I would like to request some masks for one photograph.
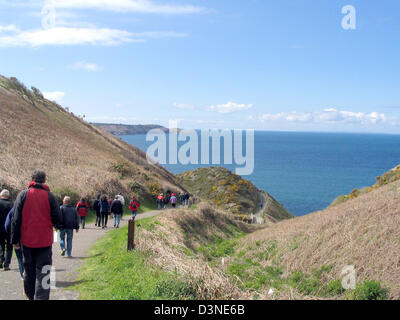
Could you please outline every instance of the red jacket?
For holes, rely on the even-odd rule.
[[[80,217],[86,217],[88,215],[89,207],[87,202],[83,202],[81,201],[77,204],[76,208],[78,213]]]
[[[140,204],[136,199],[132,199],[132,200],[129,207],[130,210],[135,212],[138,211],[138,210],[140,206]],[[136,208],[134,208],[134,205],[136,205]]]
[[[27,190],[22,191],[18,196],[14,208],[14,212],[11,224],[11,238],[12,244],[17,244],[21,242],[23,246],[31,248],[40,248],[52,246],[54,240],[53,231],[53,226],[58,228],[62,221],[60,208],[54,196],[51,194],[48,186],[31,182]]]

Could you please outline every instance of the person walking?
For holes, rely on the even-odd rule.
[[[114,228],[119,228],[121,217],[123,213],[123,206],[120,200],[119,199],[118,195],[117,195],[112,203],[111,208],[111,212],[114,216]]]
[[[164,198],[163,201],[164,205],[164,209],[168,209],[168,205],[170,200],[170,194],[167,193]]]
[[[10,235],[6,232],[5,225],[6,220],[8,214],[13,207],[13,203],[9,200],[10,194],[8,190],[5,189],[0,192],[0,269],[4,269],[4,271],[9,271],[10,269],[9,267],[12,259],[13,247],[11,243]]]
[[[184,206],[185,200],[185,193],[181,193],[180,196],[180,200],[181,206]]]
[[[184,202],[186,207],[190,206],[189,205],[190,194],[187,192],[185,194],[185,202]]]
[[[81,220],[82,229],[85,229],[85,221],[89,211],[89,206],[87,201],[83,198],[78,203],[76,207],[76,209]]]
[[[103,229],[107,228],[108,218],[109,213],[109,209],[110,209],[108,200],[106,195],[104,195],[101,199],[100,204],[101,222],[102,229]]]
[[[163,204],[164,196],[161,192],[160,196],[159,194],[156,201],[158,209],[159,210],[161,210],[163,208]]]
[[[20,273],[21,279],[22,280],[24,280],[24,270],[23,261],[22,250],[20,244],[19,245],[19,249],[14,249],[17,259]],[[11,222],[14,211],[14,209],[12,208],[7,216],[6,221],[4,227],[10,238],[11,235]]]
[[[130,203],[129,209],[131,210],[132,214],[132,219],[135,220],[137,213],[138,210],[140,206],[140,203],[137,201],[135,197],[133,197]]]
[[[96,219],[95,226],[100,227],[101,225],[101,220],[100,203],[100,199],[101,195],[99,193],[97,197],[93,202],[93,209],[96,213]]]
[[[79,233],[79,222],[78,213],[76,209],[71,205],[71,201],[70,197],[66,196],[63,201],[63,205],[60,208],[62,219],[62,223],[59,230],[60,234],[60,239],[61,255],[64,256],[66,252],[69,259],[72,255],[72,250],[73,232],[74,228]],[[65,246],[65,237],[66,239],[67,246]]]
[[[21,192],[18,196],[14,205],[14,212],[11,223],[11,242],[16,250],[22,247],[23,258],[25,271],[24,284],[24,290],[26,295],[29,300],[49,300],[50,294],[50,285],[44,281],[50,279],[50,275],[52,264],[52,245],[54,240],[53,227],[58,229],[62,221],[60,209],[56,199],[46,184],[46,172],[39,170],[35,170],[32,175],[32,180],[27,189]]]
[[[121,202],[123,209],[121,216],[121,220],[123,219],[124,211],[125,203],[125,199],[122,194],[123,193],[119,193],[118,198],[119,201]]]
[[[176,194],[174,193],[172,193],[170,200],[171,204],[173,208],[176,208],[177,200]]]

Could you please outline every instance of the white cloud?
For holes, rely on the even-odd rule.
[[[193,106],[188,104],[178,103],[173,103],[173,107],[177,108],[178,109],[190,110],[194,110],[196,108]]]
[[[161,4],[155,4],[154,2],[147,0],[50,0],[47,2],[56,8],[71,9],[94,9],[107,11],[122,12],[154,13],[155,14],[190,14],[203,12],[205,9],[199,6],[185,5]]]
[[[231,113],[237,111],[249,110],[250,109],[253,107],[253,104],[240,104],[232,102],[227,102],[229,103],[217,105],[213,105],[209,107],[210,110],[219,112],[220,113]]]
[[[259,118],[263,122],[288,122],[297,123],[320,124],[335,124],[339,123],[352,124],[383,124],[388,123],[394,125],[397,121],[392,118],[388,118],[385,114],[376,112],[367,113],[339,110],[332,108],[321,111],[309,112],[284,112],[273,114],[264,114]]]
[[[50,45],[77,45],[81,44],[102,45],[106,46],[122,44],[122,43],[144,41],[140,39],[133,39],[131,33],[126,31],[106,28],[70,28],[57,27],[49,29],[30,30],[24,31],[17,31],[10,35],[0,35],[0,47],[26,47],[24,46],[36,47]]]
[[[15,25],[11,24],[6,26],[1,26],[0,24],[0,33],[5,32],[17,32],[18,30],[18,29]]]
[[[61,103],[65,95],[65,93],[60,91],[56,91],[54,92],[43,92],[44,97],[49,100],[51,101],[55,101],[59,103]]]
[[[74,63],[72,66],[73,69],[78,70],[83,70],[91,72],[97,72],[103,70],[103,67],[99,66],[96,64],[83,61],[81,61]]]
[[[51,5],[57,9],[92,9],[117,12],[130,12],[156,14],[188,14],[201,13],[207,11],[204,7],[189,5],[161,4],[157,4],[149,0],[29,0],[31,1],[23,0],[0,0],[0,5],[5,5],[17,7],[41,7],[46,4]]]
[[[174,38],[187,36],[186,34],[169,31],[159,31],[136,33],[132,33],[127,31],[115,29],[90,27],[81,28],[69,27],[56,27],[48,29],[42,29],[22,31],[13,25],[5,26],[0,26],[0,47],[34,47],[54,45],[56,46],[81,45],[87,44],[94,45],[109,46],[135,42],[145,42],[147,38]],[[7,33],[1,32],[1,30],[9,31]]]

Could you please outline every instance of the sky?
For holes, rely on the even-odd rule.
[[[48,97],[91,122],[168,125],[169,120],[179,120],[178,127],[194,129],[202,128],[382,133],[400,134],[400,2],[396,0],[278,0],[47,0],[0,0],[0,74],[8,77],[15,76],[28,86],[36,86]]]

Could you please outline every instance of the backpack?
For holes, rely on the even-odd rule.
[[[98,202],[101,202],[97,199],[96,198],[93,204],[93,209],[97,211],[98,210],[100,209],[100,203]]]
[[[134,201],[132,200],[130,205],[129,208],[131,211],[137,211],[139,206],[140,206],[138,202],[137,201],[137,200]]]

